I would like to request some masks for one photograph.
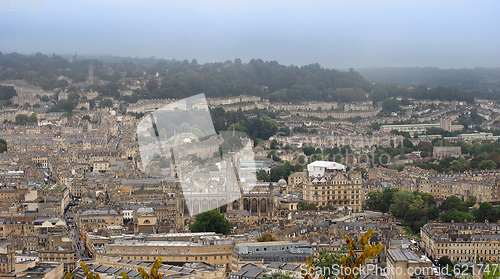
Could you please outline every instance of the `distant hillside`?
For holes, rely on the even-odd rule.
[[[470,92],[496,93],[500,94],[500,68],[485,68],[463,69],[442,69],[430,67],[423,68],[411,67],[403,68],[376,68],[362,69],[358,70],[365,79],[372,82],[376,82],[395,83],[405,85],[416,86],[424,84],[432,88],[440,86],[446,86],[459,89],[463,91]]]
[[[345,71],[323,68],[318,63],[299,67],[282,65],[275,61],[264,61],[260,59],[253,59],[244,64],[239,58],[232,61],[198,64],[197,60],[169,60],[150,58],[125,58],[109,56],[98,56],[106,61],[94,58],[90,59],[80,56],[70,60],[55,54],[49,56],[39,53],[29,56],[16,53],[0,53],[0,80],[10,80],[21,79],[47,90],[66,90],[72,92],[83,90],[99,92],[100,98],[109,97],[119,98],[127,102],[135,102],[140,99],[173,98],[183,98],[204,92],[209,97],[222,97],[244,95],[258,96],[273,102],[296,102],[319,101],[350,103],[370,100],[376,103],[395,97],[423,99],[453,100],[473,102],[475,93],[468,93],[444,86],[439,86],[432,90],[422,87],[410,90],[393,84],[371,84],[359,73],[353,70]],[[93,78],[107,82],[103,84],[95,83],[91,85],[86,83],[90,65],[92,65]],[[130,96],[121,94],[125,90],[133,83],[140,81],[140,88],[135,88]],[[422,84],[418,82],[414,85]]]

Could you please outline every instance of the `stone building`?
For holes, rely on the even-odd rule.
[[[317,161],[307,165],[307,177],[303,186],[303,197],[304,201],[321,206],[332,205],[336,207],[346,207],[354,212],[361,212],[364,199],[362,184],[362,178],[360,172],[347,172],[345,166],[335,162]]]
[[[487,223],[428,223],[421,228],[421,247],[427,255],[436,260],[444,256],[448,257],[453,261],[463,262],[488,261],[500,258],[500,223]]]
[[[125,260],[142,261],[154,261],[161,256],[164,262],[178,262],[182,263],[193,262],[202,262],[210,264],[218,268],[222,268],[229,274],[231,267],[231,256],[234,246],[233,240],[224,239],[214,233],[184,233],[182,234],[168,234],[150,235],[146,238],[137,237],[131,238],[124,237],[116,238],[113,243],[105,243],[103,248],[96,254],[96,259],[99,260],[107,256],[114,255],[118,256]]]
[[[0,242],[0,274],[7,274],[13,272],[15,269],[15,257],[14,244],[8,241],[2,241],[4,242]]]
[[[303,241],[299,242],[285,241],[275,241],[271,242],[259,242],[239,243],[234,247],[234,251],[232,254],[232,263],[233,271],[239,271],[243,265],[250,263],[254,263],[262,265],[272,263],[303,263],[306,261],[306,257],[312,257],[313,251],[310,243]]]
[[[459,146],[434,146],[433,149],[433,157],[437,159],[441,159],[449,157],[460,157],[461,155],[461,147]]]

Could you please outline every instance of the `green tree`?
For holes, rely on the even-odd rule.
[[[258,238],[257,239],[258,242],[267,242],[276,241],[276,239],[271,233],[267,232],[264,233]]]
[[[396,99],[392,99],[392,98],[390,99],[386,99],[383,101],[382,102],[382,109],[387,112],[395,112],[400,110],[399,103]]]
[[[381,206],[383,194],[383,192],[379,191],[370,191],[368,194],[368,199],[366,199],[365,203],[368,208],[368,209],[373,210],[381,211]]]
[[[113,101],[110,99],[104,99],[99,102],[99,106],[100,108],[111,107],[113,106]]]
[[[6,152],[7,150],[7,143],[4,139],[0,139],[0,153]]]
[[[313,257],[312,263],[315,268],[320,268],[325,271],[325,274],[321,274],[324,279],[336,278],[333,271],[327,272],[336,266],[339,267],[341,266],[341,259],[346,256],[348,250],[344,247],[340,252],[336,251],[330,251],[325,249],[320,251],[317,255]]]
[[[490,222],[496,222],[498,219],[497,212],[489,202],[482,202],[479,207],[473,210],[473,213],[477,222],[484,222],[486,219]]]
[[[421,224],[421,221],[425,220],[423,218],[421,209],[415,206],[411,205],[408,210],[404,216],[404,223],[408,225],[409,225],[413,232],[417,232],[423,224]]]
[[[491,160],[484,160],[479,163],[479,169],[482,170],[493,170],[497,167],[495,162]]]
[[[468,207],[467,203],[462,201],[461,199],[456,196],[453,195],[446,198],[442,203],[440,209],[444,211],[446,211],[454,209],[463,212],[468,212]]]
[[[68,100],[60,100],[49,110],[52,112],[65,112],[70,113],[74,110],[76,106],[75,102]]]
[[[242,124],[236,123],[231,124],[228,128],[227,131],[235,131],[247,133],[247,132],[246,128],[241,125]]]
[[[483,272],[483,279],[496,279],[500,278],[500,269],[498,264],[489,263],[484,267]]]
[[[270,149],[277,150],[275,149],[279,149],[279,144],[277,140],[275,139],[273,139],[270,144]]]
[[[285,126],[280,128],[279,127],[278,134],[276,135],[281,136],[289,136],[291,132],[289,127],[287,126]]]
[[[299,211],[300,210],[318,210],[317,205],[314,203],[309,203],[302,201],[301,200],[298,204]]]
[[[38,123],[38,119],[36,113],[32,113],[28,118],[28,123],[31,124],[36,124]]]
[[[18,114],[17,116],[16,114],[15,120],[15,124],[18,125],[24,125],[28,124],[29,120],[29,116],[24,114]]]
[[[257,174],[257,180],[266,182],[270,182],[270,177],[268,173],[267,172],[263,170],[259,170]]]
[[[190,225],[191,232],[212,232],[221,233],[227,236],[230,232],[231,226],[229,221],[220,213],[215,209],[214,209],[198,214],[195,218],[195,222]]]
[[[441,267],[452,266],[453,263],[452,263],[451,259],[447,256],[443,256],[438,259],[438,265]]]
[[[265,274],[264,273],[263,278],[270,279],[294,279],[294,277],[292,276],[290,271],[283,271],[281,267],[280,267],[277,272],[275,272],[270,275]]]
[[[455,209],[452,209],[447,211],[440,214],[439,219],[443,222],[451,222],[452,220],[455,222],[464,222],[466,219],[468,223],[474,221],[474,216],[472,213],[460,211]]]
[[[0,100],[10,100],[12,97],[17,96],[17,93],[13,86],[8,86],[0,85]]]
[[[477,197],[473,196],[470,196],[466,201],[468,207],[473,207],[477,202]]]
[[[400,218],[404,217],[408,210],[411,203],[414,198],[414,196],[412,192],[404,191],[399,191],[395,196],[394,201],[395,202],[391,204],[389,208],[391,213],[392,214],[396,217]]]
[[[413,143],[409,140],[407,139],[403,139],[403,146],[410,149],[413,149],[414,147]]]
[[[277,182],[281,179],[285,179],[283,180],[288,181],[288,178],[290,174],[296,171],[299,171],[300,166],[296,165],[296,166],[292,165],[291,163],[287,161],[288,162],[277,164],[279,165],[271,169],[270,177],[270,181]],[[279,156],[278,159],[280,159]]]

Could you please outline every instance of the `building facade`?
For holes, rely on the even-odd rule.
[[[436,260],[444,256],[448,257],[453,261],[463,262],[488,261],[500,258],[500,223],[487,223],[428,223],[421,228],[421,247],[427,255]]]
[[[331,205],[337,207],[346,207],[354,212],[361,212],[364,198],[361,173],[357,172],[347,172],[345,166],[334,162],[317,161],[307,165],[307,174],[303,188],[303,198],[305,202],[314,203],[318,206],[322,206]]]

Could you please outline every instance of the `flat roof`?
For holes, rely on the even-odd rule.
[[[310,245],[308,242],[304,241],[292,242],[294,241],[274,241],[270,242],[249,242],[239,243],[235,245],[238,246],[270,246],[289,245]]]
[[[393,259],[396,261],[409,261],[413,260],[414,261],[418,261],[419,259],[415,253],[411,251],[404,249],[391,249],[393,250],[389,250],[389,254],[392,255]]]
[[[429,126],[440,126],[439,122],[434,124],[393,124],[395,125],[389,124],[385,125],[381,125],[381,127],[397,127],[414,126],[424,126],[422,127]]]
[[[143,241],[145,242],[138,240],[116,240],[115,243],[107,244],[107,246],[173,246],[171,247],[180,246],[205,246],[196,242],[180,241]]]

